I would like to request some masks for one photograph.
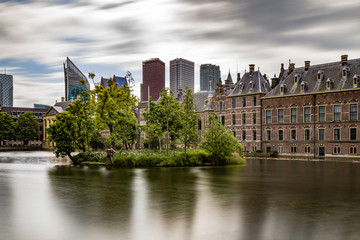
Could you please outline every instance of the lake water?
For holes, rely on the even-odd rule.
[[[249,160],[246,166],[181,168],[115,169],[109,169],[102,167],[71,167],[58,160],[49,152],[0,152],[0,239],[9,240],[26,240],[30,239],[43,240],[83,239],[106,240],[118,239],[165,240],[171,239],[194,240],[242,239],[246,240],[267,239],[281,240],[342,239],[360,239],[360,164],[347,162],[280,161],[272,160]]]

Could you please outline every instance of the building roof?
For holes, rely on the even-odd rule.
[[[209,92],[207,91],[199,91],[201,92],[194,93],[195,111],[201,111],[205,110],[209,108],[209,106],[207,106],[206,101],[208,98]],[[215,93],[215,91],[210,92],[214,95]]]
[[[360,78],[357,78],[358,84],[354,86],[354,77],[360,76],[360,59],[354,59],[345,62],[347,63],[337,62],[324,64],[314,65],[307,68],[303,67],[295,68],[293,71],[289,70],[285,72],[277,85],[264,97],[285,96],[299,94],[307,94],[332,91],[352,89],[355,87],[360,87]],[[347,73],[345,77],[343,75],[343,69]]]
[[[270,91],[271,89],[269,82],[264,78],[260,71],[254,71],[251,75],[249,72],[244,74],[242,78],[236,83],[235,87],[229,95],[229,96],[233,96],[246,94],[261,93],[266,93]]]

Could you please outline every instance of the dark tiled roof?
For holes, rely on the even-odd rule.
[[[199,91],[201,92],[194,93],[195,106],[195,110],[199,112],[200,111],[206,110],[205,100],[209,97],[208,96],[209,92],[207,91]],[[213,91],[212,91],[214,96],[215,92]]]
[[[53,106],[56,107],[60,107],[64,110],[63,111],[69,106],[69,104],[73,103],[70,101],[65,101],[63,102],[58,102]]]
[[[250,76],[250,73],[245,73],[243,76],[229,95],[229,96],[233,96],[245,94],[259,93],[261,92],[266,93],[270,91],[271,90],[270,86],[268,82],[262,75],[259,71],[254,71]],[[251,82],[253,85],[253,87],[251,87]]]
[[[338,62],[323,64],[310,66],[310,68],[306,71],[304,67],[296,68],[291,72],[287,71],[284,73],[279,83],[273,90],[268,93],[265,97],[284,96],[298,94],[303,94],[350,89],[354,88],[353,79],[356,74],[360,75],[360,59],[356,59],[352,60],[348,60],[347,64],[342,65],[342,63]],[[342,76],[342,72],[344,69],[347,70],[347,76],[345,77]],[[281,86],[285,87],[285,91],[281,94]],[[330,87],[329,89],[326,82],[330,82]],[[320,73],[321,78],[318,80],[318,73]],[[297,76],[298,81],[295,81],[295,76]],[[360,87],[360,84],[356,85]],[[304,88],[301,87],[304,85]]]

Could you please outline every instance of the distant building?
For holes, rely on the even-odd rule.
[[[118,83],[118,88],[122,87],[123,85],[127,85],[127,82],[126,77],[120,77],[113,75],[112,80],[115,84],[115,82]],[[101,77],[101,80],[100,85],[104,87],[105,88],[107,87],[107,83],[108,79]]]
[[[192,90],[194,93],[194,62],[189,61],[181,58],[178,58],[171,61],[170,62],[170,87],[172,91],[176,94],[178,93],[179,89],[184,90],[185,90],[186,86]]]
[[[219,81],[219,80],[221,77],[220,67],[215,65],[209,64],[202,64],[200,67],[200,91],[209,91],[210,89],[210,81],[211,83],[211,87],[214,91]]]
[[[13,76],[11,75],[4,74],[0,74],[0,106],[7,107],[12,107],[13,105]]]
[[[50,105],[40,104],[34,104],[34,108],[39,109],[46,109],[46,110],[50,108],[51,106]]]
[[[163,62],[158,58],[154,58],[143,62],[143,82],[141,85],[141,101],[148,101],[149,93],[150,93],[151,98],[153,101],[157,101],[160,95],[160,94],[165,87],[165,63]]]
[[[66,101],[72,100],[76,99],[78,94],[84,91],[90,90],[90,85],[86,77],[75,65],[69,58],[67,58],[65,63],[64,64],[64,68],[65,88],[65,97]],[[85,81],[84,85],[83,85],[78,81],[83,80]]]

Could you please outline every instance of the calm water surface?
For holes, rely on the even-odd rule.
[[[276,240],[301,239],[360,239],[360,164],[333,162],[305,162],[258,160],[250,160],[246,166],[210,168],[161,168],[139,169],[107,169],[103,167],[72,167],[58,161],[50,152],[0,152],[0,239],[21,240],[35,239],[39,240],[86,239],[142,239],[158,240],[179,239],[189,240],[236,239],[272,239]]]

